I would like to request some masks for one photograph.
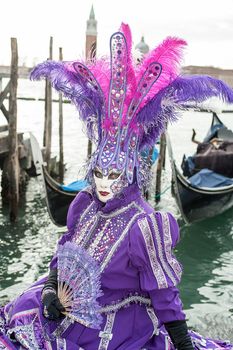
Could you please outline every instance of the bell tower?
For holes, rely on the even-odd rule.
[[[92,60],[94,59],[96,55],[97,41],[97,22],[95,18],[94,10],[93,5],[92,5],[90,13],[89,18],[87,21],[86,34],[86,59],[88,60]]]

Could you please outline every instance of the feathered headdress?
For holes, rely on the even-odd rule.
[[[226,102],[233,102],[233,90],[221,81],[207,76],[180,76],[182,58],[186,42],[180,38],[168,37],[157,47],[148,53],[140,65],[135,65],[132,56],[132,40],[130,28],[127,24],[122,24],[119,31],[113,34],[110,39],[110,59],[99,59],[93,63],[47,61],[35,67],[30,75],[32,79],[48,78],[56,90],[61,92],[74,103],[79,111],[80,118],[86,123],[88,137],[98,145],[92,159],[90,170],[97,164],[106,171],[109,167],[113,166],[119,170],[125,169],[127,178],[129,183],[136,181],[141,188],[147,177],[147,170],[144,159],[140,156],[142,151],[153,146],[168,122],[177,120],[177,111],[187,108],[188,103],[194,105],[214,96],[218,96]]]

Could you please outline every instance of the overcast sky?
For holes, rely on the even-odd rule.
[[[98,34],[97,55],[108,54],[109,41],[110,35],[118,29],[122,21],[130,25],[133,33],[133,41],[136,46],[144,34],[146,43],[152,48],[161,42],[167,35],[183,37],[188,43],[184,65],[209,65],[217,67],[233,69],[233,0],[143,0],[139,1],[133,0],[62,0],[1,0],[0,38],[0,64],[10,64],[10,37],[16,37],[18,41],[18,48],[20,63],[24,62],[30,66],[46,59],[48,55],[49,37],[54,36],[54,59],[58,59],[58,48],[63,47],[64,59],[73,60],[84,57],[86,21],[89,16],[92,3],[98,23]]]

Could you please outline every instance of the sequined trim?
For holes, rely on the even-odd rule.
[[[172,256],[172,239],[170,229],[170,225],[168,215],[167,213],[161,213],[162,215],[163,223],[164,241],[165,247],[165,251],[166,257],[168,261],[170,266],[173,270],[178,281],[180,281],[182,273],[182,270],[180,265],[176,258]]]
[[[76,226],[73,241],[87,250],[92,257],[97,261],[101,268],[101,272],[104,270],[112,258],[117,249],[127,234],[131,226],[137,219],[140,214],[144,213],[144,209],[140,207],[136,202],[132,202],[127,206],[114,211],[108,214],[102,213],[98,208],[95,202],[92,202],[86,209],[81,216]],[[129,216],[132,218],[128,221]]]
[[[1,338],[1,335],[0,338],[0,350],[8,350],[12,348],[8,347],[8,344],[4,341],[5,340]]]
[[[158,320],[157,316],[156,316],[153,308],[151,307],[146,307],[146,308],[148,315],[150,318],[152,322],[153,326],[154,329],[152,334],[151,337],[154,335],[158,335],[159,333],[158,324]]]
[[[140,212],[136,214],[135,214],[128,223],[120,236],[113,245],[111,249],[106,257],[101,264],[100,267],[101,273],[105,269],[108,264],[119,246],[127,234],[131,226],[141,214],[141,212]]]
[[[116,314],[117,313],[112,313],[107,315],[106,323],[104,329],[104,330],[99,332],[99,337],[101,338],[98,350],[107,350],[108,348],[109,343],[113,336],[112,331]]]
[[[74,321],[70,318],[66,317],[58,326],[53,332],[52,335],[53,339],[61,337],[61,336],[68,328],[73,322],[74,324]]]
[[[159,290],[160,289],[168,287],[165,275],[158,260],[156,252],[156,248],[155,248],[151,230],[149,224],[146,217],[142,219],[137,222],[143,235],[148,253],[152,269],[158,285]]]
[[[158,253],[161,264],[163,268],[166,272],[169,277],[175,286],[177,283],[177,282],[170,268],[170,266],[166,260],[164,258],[164,251],[161,240],[161,237],[156,219],[153,213],[148,216],[150,216],[155,233],[156,240],[158,248]],[[165,249],[165,253],[167,258],[168,250],[171,249],[171,245],[169,241],[164,237]],[[163,224],[165,225],[165,223],[163,220]]]
[[[63,338],[57,338],[56,342],[57,344],[57,349],[61,350],[65,350],[67,349],[66,344],[66,340]]]
[[[16,314],[12,317],[11,322],[15,321],[16,323],[19,318],[20,321],[25,318],[25,320],[28,319],[28,324],[17,325],[7,331],[8,338],[13,333],[16,340],[26,349],[31,350],[31,349],[35,350],[39,350],[42,348],[46,350],[51,350],[51,344],[44,338],[43,333],[43,328],[39,316],[39,311],[38,308],[20,312]]]
[[[151,299],[138,295],[134,295],[129,297],[128,297],[123,300],[107,306],[101,308],[100,311],[101,313],[105,313],[116,312],[120,310],[122,308],[126,306],[128,306],[132,303],[137,303],[149,306],[151,305]]]

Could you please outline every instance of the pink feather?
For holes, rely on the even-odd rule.
[[[92,62],[88,62],[87,66],[91,71],[94,76],[98,82],[102,90],[105,97],[105,103],[107,107],[107,103],[109,94],[110,74],[110,66],[109,57],[103,57],[101,58],[96,60]]]
[[[144,73],[149,64],[153,62],[159,62],[162,66],[162,72],[159,78],[152,87],[140,105],[137,113],[141,110],[144,105],[162,89],[169,85],[179,74],[180,72],[181,63],[183,58],[183,54],[184,48],[187,44],[184,40],[174,37],[167,37],[158,47],[148,53],[145,57],[141,65],[137,69],[136,74],[137,84],[138,84]],[[134,94],[132,91],[131,100]]]

